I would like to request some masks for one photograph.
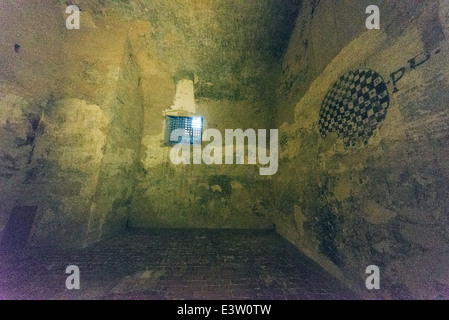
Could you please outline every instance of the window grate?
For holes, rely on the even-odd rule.
[[[189,144],[201,144],[202,140],[203,119],[200,117],[193,117],[171,116],[166,116],[166,129],[165,144],[173,144],[182,143],[182,138],[180,137],[174,140],[171,139],[172,132],[178,129],[183,129],[187,133],[190,138],[189,140]]]

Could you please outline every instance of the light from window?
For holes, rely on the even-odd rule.
[[[171,133],[178,129],[184,129],[186,134],[189,136],[189,144],[201,144],[202,140],[202,136],[203,120],[201,117],[192,117],[170,116],[166,116],[166,127],[165,144],[173,144],[182,143],[182,137],[178,137],[177,139],[173,140],[171,138]]]
[[[202,118],[200,117],[195,117],[193,118],[192,119],[192,128],[195,129],[202,129]]]

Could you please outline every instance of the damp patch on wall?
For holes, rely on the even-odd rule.
[[[342,138],[346,147],[353,146],[361,143],[366,143],[369,137],[371,137],[381,122],[385,119],[389,105],[390,99],[387,87],[382,77],[375,71],[368,69],[358,69],[349,71],[338,79],[332,86],[325,97],[321,106],[320,114],[319,127],[321,135],[324,139],[330,133],[335,132]]]

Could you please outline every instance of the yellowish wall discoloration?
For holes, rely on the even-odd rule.
[[[278,118],[281,124],[280,136],[285,135],[286,142],[280,152],[281,164],[274,183],[279,193],[275,201],[278,211],[273,217],[279,232],[336,276],[350,284],[353,289],[368,297],[443,297],[445,284],[440,277],[424,271],[423,256],[443,255],[444,259],[428,259],[428,265],[438,270],[443,270],[443,260],[449,260],[445,211],[447,204],[447,158],[441,156],[440,149],[448,140],[447,93],[448,41],[442,35],[448,28],[444,13],[448,6],[441,1],[417,5],[408,11],[401,7],[392,7],[391,1],[380,4],[384,24],[380,31],[363,31],[363,25],[353,30],[353,24],[362,22],[353,20],[335,3],[333,11],[321,4],[315,10],[312,18],[310,2],[305,3],[284,60],[284,76],[278,91]],[[386,118],[367,144],[345,149],[342,139],[335,134],[322,138],[318,130],[319,111],[326,93],[339,76],[350,70],[369,68],[379,73],[387,83],[390,96],[390,104]],[[382,291],[369,293],[364,286],[365,268],[371,264],[380,265],[382,272]],[[431,55],[430,59],[412,71],[409,60],[428,51]],[[405,74],[397,83],[395,91],[390,74],[405,66]],[[324,22],[341,24],[337,31],[319,28]],[[292,79],[312,79],[289,89]],[[322,71],[314,75],[307,69],[310,65]],[[284,115],[294,112],[294,122]],[[413,14],[416,18],[414,24],[409,16]],[[351,2],[350,9],[360,6]],[[433,19],[438,11],[440,19]],[[299,99],[293,104],[295,95]],[[331,48],[324,43],[333,44]]]
[[[82,8],[82,31],[65,30],[64,1],[51,3],[40,1],[3,1],[0,5],[0,134],[0,176],[2,190],[0,208],[0,236],[14,207],[18,205],[38,205],[38,211],[31,238],[31,244],[86,245],[128,227],[271,228],[274,222],[277,231],[329,271],[366,297],[391,298],[441,298],[448,289],[447,252],[449,233],[447,222],[449,162],[447,155],[449,120],[448,109],[449,93],[449,6],[447,1],[304,1],[286,52],[283,51],[291,29],[279,16],[298,9],[292,2],[202,2],[125,2],[109,0],[102,2],[76,1]],[[262,129],[279,128],[279,170],[275,176],[261,177],[258,165],[174,165],[169,159],[170,147],[164,145],[165,117],[167,113],[203,116],[205,129],[218,129],[224,137],[225,129]],[[365,68],[375,70],[387,83],[391,103],[386,118],[367,142],[348,148],[336,133],[321,138],[318,122],[321,104],[332,84],[347,71]],[[364,288],[365,267],[376,263],[381,269],[382,291],[368,292]],[[381,12],[381,30],[368,31],[365,27],[365,8],[371,4],[379,5]],[[410,68],[410,60],[430,53],[429,59],[415,68]],[[390,76],[402,68],[405,75],[395,83]],[[188,81],[178,82],[180,74],[191,75]]]

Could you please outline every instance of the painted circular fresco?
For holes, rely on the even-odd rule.
[[[337,132],[339,137],[343,138],[345,146],[354,146],[358,141],[366,142],[370,136],[372,136],[377,127],[385,118],[390,100],[386,84],[380,75],[374,71],[369,69],[360,69],[347,72],[337,80],[327,94],[321,106],[319,124],[321,136],[325,137],[332,132]]]

